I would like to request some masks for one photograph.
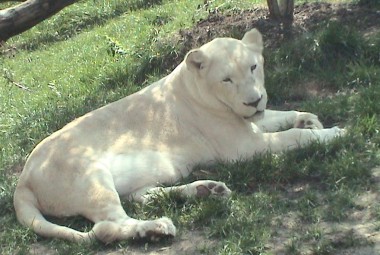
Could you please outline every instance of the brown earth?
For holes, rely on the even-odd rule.
[[[355,25],[356,28],[365,34],[372,33],[380,30],[380,11],[373,8],[351,4],[312,3],[306,3],[295,7],[293,26],[290,31],[285,31],[280,23],[269,19],[269,11],[265,8],[257,8],[231,13],[226,15],[218,12],[217,10],[212,10],[207,18],[199,21],[196,26],[190,29],[179,31],[184,44],[188,46],[186,50],[197,47],[211,40],[216,37],[227,36],[239,36],[251,28],[256,28],[260,30],[263,35],[266,48],[275,48],[281,43],[292,38],[288,36],[283,36],[289,33],[295,36],[312,31],[323,22],[335,20],[344,24],[350,23]]]

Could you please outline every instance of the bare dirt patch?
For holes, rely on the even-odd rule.
[[[182,233],[166,244],[163,245],[162,242],[156,243],[147,243],[141,242],[133,243],[124,247],[116,248],[111,248],[108,250],[96,253],[96,254],[101,255],[124,255],[128,254],[139,255],[177,255],[181,254],[192,255],[199,255],[201,250],[206,248],[207,249],[214,247],[217,241],[208,238],[204,232],[196,230],[193,230],[185,233]],[[29,254],[32,255],[54,255],[61,254],[56,250],[51,248],[41,243],[35,243],[30,247]]]

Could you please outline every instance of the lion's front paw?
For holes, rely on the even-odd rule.
[[[333,127],[330,129],[332,134],[331,135],[333,138],[345,136],[347,134],[347,130],[344,128],[339,128],[338,126],[334,126],[336,127]]]
[[[143,221],[138,224],[137,229],[138,237],[143,238],[147,238],[151,240],[152,241],[157,241],[161,239],[159,238],[166,237],[174,237],[176,234],[176,228],[170,219],[166,217],[162,217],[162,218],[156,220],[150,221]]]
[[[311,129],[323,129],[323,125],[322,124],[319,120],[317,116],[311,113],[300,113],[297,117],[294,126],[294,128]]]
[[[319,140],[323,142],[327,142],[334,139],[338,137],[342,137],[342,136],[346,135],[347,131],[346,129],[342,129],[338,127],[334,127],[326,129],[311,131],[317,135]]]

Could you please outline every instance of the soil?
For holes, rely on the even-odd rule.
[[[274,49],[290,38],[313,30],[324,21],[336,20],[346,24],[348,23],[355,24],[356,28],[365,35],[380,31],[380,11],[370,7],[349,4],[320,3],[306,3],[295,7],[293,26],[291,30],[285,30],[281,24],[270,19],[267,8],[255,8],[250,10],[238,11],[223,16],[217,9],[211,10],[207,18],[199,21],[193,28],[180,31],[180,40],[185,46],[185,51],[198,47],[216,37],[235,35],[239,37],[246,31],[252,28],[258,28],[263,35],[266,49]],[[162,255],[181,254],[199,254],[199,247],[212,247],[218,241],[207,239],[205,233],[195,230],[182,234],[171,243],[166,245],[158,244],[152,244],[147,247],[134,245],[121,249],[98,253],[103,255],[140,254]],[[323,222],[325,229],[331,229],[331,237],[338,242],[340,237],[335,230],[341,229],[341,233],[352,231],[369,239],[374,245],[357,247],[341,251],[338,254],[380,254],[380,232],[374,228],[373,220],[366,210],[358,212],[353,212],[353,219],[348,222],[337,223],[333,226]],[[277,234],[273,238],[272,243],[268,244],[268,248],[275,254],[283,254],[284,246],[288,241],[296,224],[294,215],[283,216],[289,220],[280,229],[276,229]],[[36,242],[30,250],[30,254],[56,254],[56,252]],[[361,201],[368,201],[363,207],[378,203],[380,193],[373,192],[366,195]],[[374,170],[374,179],[380,186],[380,167]]]

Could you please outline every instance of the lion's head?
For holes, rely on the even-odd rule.
[[[191,50],[186,56],[185,61],[187,69],[192,73],[193,80],[192,89],[203,103],[213,108],[226,107],[233,112],[243,118],[248,119],[262,114],[266,107],[267,101],[267,94],[264,85],[264,69],[263,71],[264,60],[262,55],[263,45],[262,36],[258,30],[254,29],[245,34],[242,40],[227,38],[217,38],[197,49]]]

